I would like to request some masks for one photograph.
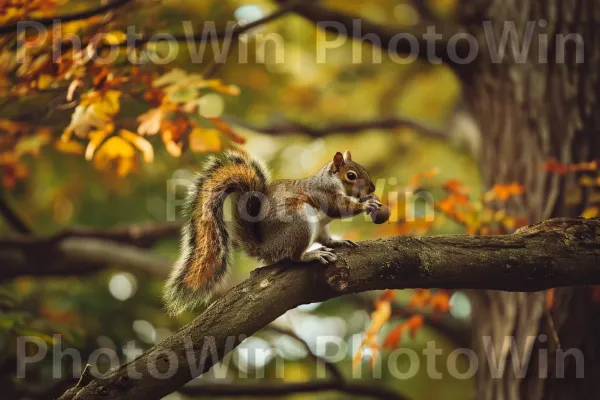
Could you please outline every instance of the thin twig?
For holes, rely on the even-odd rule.
[[[343,381],[345,380],[340,370],[331,362],[325,358],[313,353],[308,343],[301,338],[293,332],[287,329],[275,326],[271,324],[266,329],[277,333],[283,335],[287,336],[295,340],[302,345],[305,350],[307,351],[308,355],[325,367],[335,381]]]
[[[5,197],[0,195],[0,212],[3,216],[7,223],[16,231],[22,234],[28,235],[32,233],[31,229],[28,225],[9,205]]]
[[[236,39],[244,33],[258,26],[266,24],[292,11],[299,4],[304,0],[290,0],[282,5],[278,10],[269,15],[250,23],[236,27],[229,35],[226,34],[225,40],[231,40]],[[201,74],[206,78],[213,76],[225,62],[230,51],[227,51],[214,58],[204,70]]]
[[[62,16],[54,16],[28,20],[27,23],[39,25],[46,27],[51,25],[58,21],[62,23],[78,20],[86,19],[121,7],[134,0],[114,0],[114,1],[98,7],[83,11]],[[18,22],[0,26],[0,34],[17,33],[18,26],[25,21]]]
[[[404,117],[390,117],[376,118],[371,120],[333,123],[319,127],[314,127],[296,122],[284,122],[276,124],[263,126],[259,126],[232,117],[228,117],[223,119],[230,123],[261,133],[271,135],[300,134],[304,134],[314,138],[320,138],[335,133],[359,133],[366,130],[373,129],[391,129],[403,127],[414,129],[430,137],[443,138],[449,135],[441,128],[430,126],[423,122]]]
[[[327,381],[321,381],[317,380],[302,383],[256,384],[206,384],[195,386],[185,386],[179,389],[180,393],[196,396],[218,396],[241,397],[246,396],[276,397],[301,393],[309,393],[331,391],[336,391],[357,396],[365,396],[385,400],[405,400],[408,398],[388,389],[381,385],[376,386],[362,383]]]

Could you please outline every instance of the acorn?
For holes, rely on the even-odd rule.
[[[387,205],[383,205],[377,210],[376,210],[370,214],[373,223],[378,224],[382,224],[388,221],[391,215],[391,210]],[[361,203],[369,199],[373,199],[380,200],[377,195],[372,195],[366,196],[360,199]]]
[[[379,209],[371,213],[370,215],[373,223],[378,224],[382,224],[388,221],[391,215],[391,211],[389,207],[386,205],[382,205]]]

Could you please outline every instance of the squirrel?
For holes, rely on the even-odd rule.
[[[331,237],[328,224],[334,219],[353,216],[363,212],[370,214],[383,206],[374,194],[375,186],[364,168],[352,160],[350,151],[339,152],[315,174],[305,179],[271,181],[269,172],[262,162],[237,150],[227,150],[221,158],[211,156],[190,190],[186,209],[187,219],[182,228],[181,254],[172,271],[165,287],[164,296],[167,312],[173,316],[207,301],[226,275],[232,242],[229,231],[237,244],[250,256],[268,263],[274,263],[286,259],[298,262],[317,262],[328,264],[338,260],[333,248],[358,246],[355,242],[348,240],[336,240]],[[233,220],[229,230],[225,222],[223,206],[226,196],[234,195]],[[311,251],[306,250],[316,241],[324,246]]]

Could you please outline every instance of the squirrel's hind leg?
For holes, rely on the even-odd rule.
[[[332,248],[323,247],[307,252],[306,250],[312,245],[316,238],[317,234],[315,230],[315,226],[306,219],[305,215],[298,213],[292,217],[292,221],[280,221],[266,225],[263,225],[262,229],[266,236],[261,247],[261,257],[268,262],[273,263],[286,259],[290,259],[297,262],[310,262],[317,261],[323,264],[328,264],[337,260],[337,256],[333,252]]]

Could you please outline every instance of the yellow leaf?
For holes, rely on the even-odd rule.
[[[138,135],[122,128],[119,132],[119,135],[133,144],[136,148],[142,152],[145,163],[151,163],[154,158],[154,153],[153,148],[150,142]]]
[[[133,146],[127,141],[121,137],[117,136],[112,136],[100,147],[94,159],[94,167],[101,169],[106,169],[112,161],[116,162],[116,169],[117,175],[121,177],[125,176],[134,170],[136,165],[135,150]]]
[[[592,206],[587,208],[582,212],[581,216],[585,218],[593,218],[599,215],[599,207],[595,206]]]
[[[579,184],[586,187],[590,187],[594,186],[595,182],[595,179],[592,177],[588,175],[583,175],[579,180]]]
[[[45,74],[41,74],[38,79],[37,86],[38,84],[38,89],[42,90],[47,89],[51,85],[53,81],[53,77],[51,75]]]
[[[124,32],[114,30],[116,31],[111,31],[106,33],[103,37],[103,41],[107,43],[112,45],[116,45],[127,40],[127,36]]]
[[[512,232],[516,227],[516,220],[515,218],[506,216],[502,219],[502,223],[507,231],[510,232]]]
[[[120,100],[121,92],[117,90],[109,90],[104,93],[101,102],[97,103],[98,111],[102,111],[104,113],[110,115],[115,115],[119,111],[120,107]]]
[[[95,152],[105,138],[113,131],[114,127],[111,123],[106,127],[109,129],[98,130],[90,132],[88,136],[90,140],[86,149],[85,154],[85,160],[90,161],[93,157]]]
[[[221,141],[218,129],[208,129],[197,127],[190,132],[189,138],[189,145],[191,150],[198,153],[205,152],[216,152],[221,150]]]
[[[92,91],[84,95],[80,103],[80,106],[89,106],[89,109],[99,116],[105,118],[113,116],[119,112],[121,91],[117,90],[108,90],[106,91]]]
[[[76,141],[69,141],[57,140],[54,144],[54,148],[63,153],[70,154],[84,154],[84,146],[80,143]]]

